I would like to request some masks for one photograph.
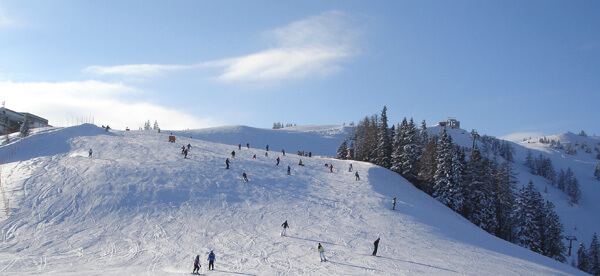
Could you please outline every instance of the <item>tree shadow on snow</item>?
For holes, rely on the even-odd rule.
[[[360,266],[349,264],[343,263],[327,260],[328,263],[339,264],[337,265],[342,265],[355,268],[369,270],[373,271],[382,272],[382,270],[380,270],[373,268],[366,267]]]
[[[301,240],[308,241],[316,243],[321,243],[327,245],[340,245],[335,243],[330,242],[314,240],[314,239],[303,238],[299,237],[291,236],[286,235],[285,237],[297,239]]]
[[[416,262],[412,261],[397,259],[387,257],[379,256],[378,257],[380,258],[392,260],[398,262],[403,262],[418,265],[430,268],[451,272],[458,273],[460,274],[460,272],[453,270],[440,267],[426,264]]]

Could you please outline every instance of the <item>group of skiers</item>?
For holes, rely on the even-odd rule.
[[[215,253],[211,250],[208,256],[207,260],[209,261],[208,270],[214,270],[214,262],[216,258]],[[199,274],[200,266],[201,268],[200,261],[200,257],[198,254],[195,258],[194,263],[194,268],[192,274]]]

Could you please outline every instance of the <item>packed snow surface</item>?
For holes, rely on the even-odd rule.
[[[66,275],[177,275],[192,273],[194,256],[200,255],[202,270],[209,275],[584,275],[580,271],[489,235],[425,194],[393,172],[367,163],[318,158],[301,157],[289,151],[285,157],[279,151],[280,144],[292,148],[290,143],[304,139],[300,130],[296,136],[266,135],[251,143],[251,147],[238,150],[237,144],[246,142],[242,128],[238,139],[226,140],[226,131],[221,132],[224,142],[199,140],[200,134],[178,133],[177,143],[169,143],[167,131],[160,134],[152,131],[105,131],[92,124],[38,133],[0,148],[2,193],[9,212],[0,214],[0,274],[11,275],[47,274]],[[207,256],[212,249],[216,254],[215,270],[207,272]],[[328,262],[320,262],[317,250],[318,242],[323,245]],[[377,257],[370,256],[377,237],[381,238]],[[282,224],[286,219],[290,226],[285,237],[280,236]],[[181,146],[192,145],[187,159],[182,156]],[[267,158],[264,147],[267,143],[273,146]],[[393,196],[399,199],[395,210],[391,210]],[[225,158],[231,159],[231,169],[225,170]],[[242,180],[242,172],[247,172],[249,183]],[[324,166],[333,163],[333,172]],[[88,150],[93,148],[93,157],[88,157]],[[351,162],[355,172],[347,171]],[[291,175],[286,174],[287,166],[291,167]],[[361,180],[354,179],[356,170]],[[301,158],[305,166],[297,165]],[[282,161],[276,166],[277,156]]]

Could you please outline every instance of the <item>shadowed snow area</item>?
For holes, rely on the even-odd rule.
[[[0,168],[4,192],[10,200],[10,217],[0,213],[0,275],[28,275],[34,273],[61,275],[176,275],[192,273],[194,256],[200,255],[202,268],[206,273],[208,252],[213,249],[217,257],[214,269],[209,275],[584,275],[580,271],[489,235],[414,187],[397,174],[367,163],[298,156],[291,151],[303,150],[323,155],[333,155],[341,140],[337,137],[332,149],[322,152],[320,147],[330,143],[326,134],[347,136],[342,128],[318,129],[323,141],[319,142],[314,132],[272,130],[267,136],[249,127],[233,127],[214,130],[212,142],[204,141],[202,131],[177,132],[177,143],[168,143],[169,132],[138,131],[106,133],[94,126],[83,125],[30,136],[21,140],[18,151],[11,150],[17,143],[0,148],[0,155],[13,154],[13,158]],[[323,244],[328,262],[319,262],[317,243]],[[374,239],[381,238],[378,257],[371,256]],[[281,225],[286,219],[290,226],[285,237],[280,236]],[[192,146],[186,160],[181,153],[181,147],[188,144]],[[360,175],[360,182],[348,170],[350,162]],[[237,150],[237,144],[250,142],[252,148]],[[398,197],[397,210],[391,211],[391,198]],[[265,157],[265,144],[270,144],[269,156]],[[289,153],[283,157],[279,151],[284,146]],[[225,158],[231,161],[230,170],[225,169]],[[243,182],[242,172],[247,172],[249,182]],[[94,150],[93,157],[87,157],[90,147]],[[281,164],[276,167],[276,157],[281,157]],[[324,163],[333,164],[333,173]],[[292,175],[285,174],[288,164]],[[229,155],[236,150],[235,161]],[[304,139],[308,144],[295,145]],[[297,165],[301,158],[305,166]]]

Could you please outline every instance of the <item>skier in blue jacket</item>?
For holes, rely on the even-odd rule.
[[[216,258],[214,253],[211,249],[211,253],[210,251],[208,258],[209,264],[208,269],[210,270],[214,270],[214,262]]]

